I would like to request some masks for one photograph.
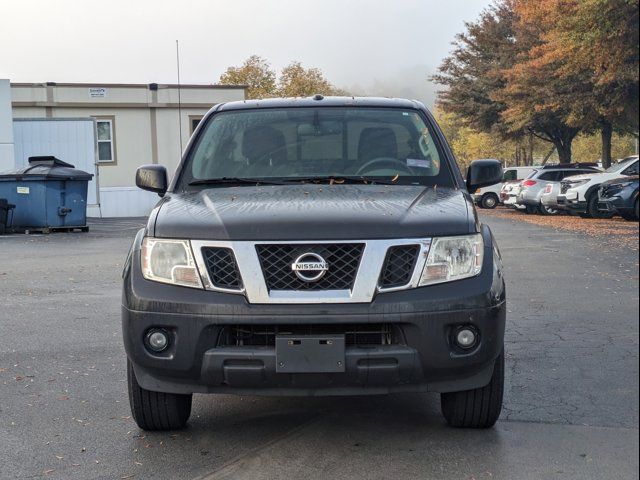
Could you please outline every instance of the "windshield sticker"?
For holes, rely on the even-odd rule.
[[[407,158],[406,161],[407,166],[411,167],[426,168],[431,168],[431,162],[430,160],[422,159],[415,159]]]

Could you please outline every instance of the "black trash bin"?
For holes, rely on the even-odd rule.
[[[15,205],[8,203],[7,199],[0,198],[0,235],[5,234],[9,226],[11,225],[10,220],[12,213],[11,211],[15,208]]]

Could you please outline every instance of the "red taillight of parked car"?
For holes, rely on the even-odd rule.
[[[526,180],[522,182],[522,186],[525,187],[530,187],[536,185],[537,182],[533,180]]]

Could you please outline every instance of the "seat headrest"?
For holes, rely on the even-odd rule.
[[[285,148],[286,144],[284,135],[281,131],[269,126],[253,126],[245,130],[242,142],[242,154],[250,161],[254,161],[263,158],[270,158],[272,162],[286,162],[287,153]]]
[[[372,127],[363,129],[360,135],[358,147],[358,159],[366,161],[376,158],[383,157],[397,158],[398,152],[396,136],[392,129],[387,127]]]

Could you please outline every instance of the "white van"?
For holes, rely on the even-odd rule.
[[[472,195],[476,204],[482,208],[493,209],[500,203],[501,203],[500,194],[502,188],[505,183],[516,182],[520,181],[528,177],[536,168],[535,166],[528,166],[524,167],[504,167],[503,182],[479,189]]]

